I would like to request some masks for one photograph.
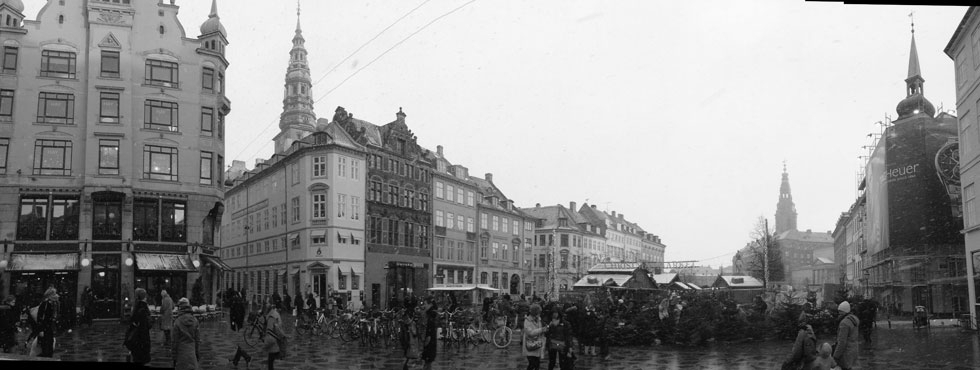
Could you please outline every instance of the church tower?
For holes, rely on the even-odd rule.
[[[300,14],[299,2],[297,4],[297,25],[292,42],[293,46],[290,52],[290,59],[285,80],[283,107],[279,125],[281,132],[274,137],[275,145],[275,152],[280,153],[288,149],[293,142],[310,134],[315,130],[316,118],[314,111],[312,95],[312,84],[311,75],[307,59],[307,52],[299,18]]]
[[[775,215],[775,233],[779,234],[785,231],[797,229],[797,213],[792,198],[786,167],[784,162],[784,167],[782,175],[782,179],[779,198]]]

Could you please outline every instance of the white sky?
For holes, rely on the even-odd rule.
[[[666,242],[666,260],[698,260],[711,266],[730,265],[731,254],[746,243],[758,216],[774,218],[783,160],[787,161],[800,230],[829,231],[856,197],[856,175],[877,120],[896,116],[895,107],[904,96],[910,41],[908,13],[915,11],[916,39],[927,96],[938,108],[955,109],[953,63],[942,51],[966,10],[962,7],[861,6],[797,1],[571,1],[407,0],[369,1],[305,0],[302,21],[312,72],[317,116],[330,118],[338,104],[359,118],[381,125],[392,121],[403,106],[409,126],[427,149],[443,145],[450,161],[467,166],[474,176],[492,171],[495,183],[521,207],[588,202],[620,213]],[[233,108],[227,122],[226,158],[248,161],[271,156],[282,103],[284,77],[296,21],[295,3],[288,1],[218,0],[219,14],[229,34],[227,92]],[[210,0],[177,0],[187,37],[196,37],[210,10]],[[330,70],[388,26],[416,7],[420,7],[328,74]],[[27,18],[34,19],[44,0],[25,0]],[[370,62],[427,24],[461,6],[379,58]]]

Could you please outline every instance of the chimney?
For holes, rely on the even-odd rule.
[[[399,112],[396,113],[396,120],[399,122],[404,122],[406,115],[402,110],[402,107],[399,107]]]
[[[486,173],[485,176],[485,180],[492,183],[493,181],[493,174],[491,173]]]
[[[592,209],[596,209],[596,205],[594,204],[592,205],[591,206]]]
[[[621,221],[622,220],[624,219],[624,215],[623,214],[619,214],[618,217]]]
[[[540,208],[541,204],[540,203],[536,203],[535,208]]]
[[[570,207],[570,210],[575,211],[577,210],[576,206],[576,202],[573,201],[569,203]]]
[[[617,213],[616,211],[612,211],[612,218],[615,218],[613,219],[617,218]]]
[[[437,145],[437,152],[439,156],[443,156],[443,146],[441,145]]]

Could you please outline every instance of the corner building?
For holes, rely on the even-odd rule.
[[[406,124],[406,114],[399,108],[395,121],[379,126],[355,118],[342,107],[338,107],[335,111],[333,122],[338,123],[358,143],[366,148],[367,176],[365,227],[366,238],[365,265],[365,304],[370,307],[384,308],[397,306],[409,296],[422,297],[431,283],[432,245],[432,210],[430,200],[430,192],[435,159],[430,152],[421,148],[417,143],[417,139]]]
[[[148,289],[151,304],[157,304],[161,290],[166,288],[174,298],[189,297],[193,304],[213,303],[223,263],[213,254],[220,238],[223,191],[224,118],[230,111],[230,103],[224,95],[226,33],[218,15],[216,1],[197,38],[189,37],[177,17],[179,6],[157,1],[47,1],[34,20],[25,20],[20,0],[1,0],[0,7],[3,64],[0,73],[0,236],[3,240],[3,253],[0,257],[1,295],[15,294],[20,304],[35,305],[49,286],[55,286],[63,297],[62,307],[76,307],[83,287],[91,286],[97,296],[95,318],[112,318],[127,314],[135,287]]]

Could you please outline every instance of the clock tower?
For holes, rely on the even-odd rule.
[[[797,213],[792,198],[786,167],[784,163],[780,193],[775,216],[775,233],[779,234],[785,231],[797,229]]]
[[[313,107],[311,74],[307,58],[307,51],[305,47],[305,42],[299,20],[300,12],[297,5],[297,25],[292,43],[293,47],[290,52],[290,59],[285,80],[283,106],[283,113],[281,114],[279,126],[281,131],[274,139],[276,153],[281,153],[287,150],[294,141],[304,138],[315,130],[316,118]]]

